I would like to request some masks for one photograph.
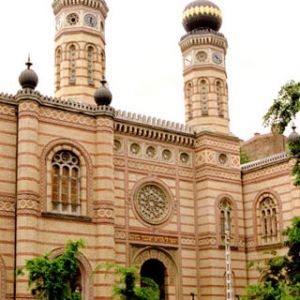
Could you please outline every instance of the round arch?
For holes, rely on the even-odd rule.
[[[278,227],[277,230],[278,230],[277,237],[277,242],[280,243],[282,242],[282,237],[281,233],[283,229],[282,212],[281,214],[282,209],[282,205],[279,194],[271,189],[267,189],[258,193],[255,198],[253,202],[252,212],[253,218],[254,237],[257,245],[262,245],[261,230],[261,226],[259,208],[260,204],[264,199],[269,198],[273,200],[276,205],[276,211]]]
[[[43,212],[48,210],[49,196],[47,192],[47,183],[50,179],[51,169],[51,164],[54,154],[61,150],[67,150],[71,151],[76,154],[79,159],[82,176],[82,189],[85,193],[82,193],[82,199],[86,204],[85,214],[92,217],[92,180],[93,176],[92,161],[90,156],[84,147],[78,143],[70,139],[60,138],[52,141],[47,144],[42,151],[40,160],[41,178],[41,191],[42,199],[41,208]]]
[[[173,296],[175,297],[170,299],[179,299],[179,280],[178,269],[176,264],[173,258],[170,253],[161,248],[145,247],[147,248],[142,249],[135,254],[132,260],[132,265],[136,266],[140,273],[144,263],[150,260],[156,260],[160,262],[164,265],[166,271],[165,286],[166,295],[169,299],[169,296]]]
[[[90,263],[83,253],[79,252],[77,256],[77,259],[79,263],[80,274],[81,274],[83,282],[83,299],[91,300],[94,299],[93,296],[93,271],[92,267]],[[59,256],[63,254],[65,250],[65,248],[64,247],[60,247],[55,249],[51,251],[50,256],[50,258],[54,258]]]
[[[238,222],[237,205],[232,196],[228,194],[225,193],[218,196],[215,202],[215,207],[216,225],[216,229],[218,245],[222,243],[221,232],[222,232],[220,224],[220,216],[221,218],[219,206],[222,200],[226,199],[229,203],[232,208],[233,215],[234,229],[234,234],[233,238],[234,240],[234,244],[237,245],[238,243]]]

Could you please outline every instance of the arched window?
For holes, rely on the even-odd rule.
[[[87,51],[87,68],[88,84],[90,85],[94,85],[94,72],[95,54],[95,50],[93,46],[88,46]]]
[[[191,81],[186,84],[185,92],[186,102],[186,113],[187,121],[191,120],[193,116],[192,105],[193,88],[193,84]]]
[[[224,241],[225,235],[225,228],[228,228],[230,233],[230,237],[233,238],[234,236],[234,223],[233,212],[231,203],[228,198],[224,198],[219,202],[218,209],[219,207],[220,223],[220,230],[222,241]]]
[[[56,89],[58,90],[60,88],[61,74],[61,49],[58,48],[56,51],[55,63],[56,65]]]
[[[69,83],[71,84],[75,84],[76,82],[76,48],[73,44],[69,46],[69,52],[68,50],[69,60]]]
[[[77,156],[73,153],[65,150],[61,150],[55,154],[52,160],[52,207],[53,211],[71,214],[79,214],[81,209],[80,196],[80,169],[79,160]]]
[[[224,88],[223,83],[219,80],[217,80],[216,83],[216,88],[217,100],[218,114],[220,117],[224,117],[223,97],[224,92]]]
[[[275,200],[269,196],[264,196],[258,203],[257,211],[258,223],[258,235],[259,243],[264,244],[276,243],[279,239],[278,220],[278,208]]]
[[[202,115],[208,115],[208,98],[207,100],[208,94],[208,84],[206,80],[205,79],[201,79],[199,82],[199,92],[200,96],[201,110]]]

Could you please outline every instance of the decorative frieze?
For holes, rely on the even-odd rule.
[[[15,211],[15,199],[12,197],[4,196],[0,196],[0,214],[13,214]]]
[[[161,236],[145,234],[137,233],[130,233],[129,236],[130,241],[140,242],[144,242],[150,244],[159,244],[174,245],[178,245],[178,239],[177,237],[165,236]]]

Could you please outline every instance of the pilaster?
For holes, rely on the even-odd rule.
[[[114,138],[113,121],[111,117],[102,115],[97,117],[96,124],[96,138],[95,171],[95,175],[94,179],[95,183],[94,196],[95,196],[94,207],[95,220],[97,224],[96,227],[97,237],[96,241],[97,247],[97,264],[102,264],[107,262],[114,263],[115,261],[114,216],[115,211],[114,204],[114,176],[113,153],[113,142]],[[111,295],[112,291],[111,288],[114,282],[114,278],[110,271],[103,273],[103,269],[101,272],[97,272],[96,275],[95,282],[97,282],[97,286],[95,286],[95,294],[102,299],[108,299]]]
[[[39,128],[39,96],[30,90],[23,90],[17,93],[16,99],[18,103],[18,136],[17,141],[18,145],[17,154],[17,209],[16,213],[17,221],[16,254],[17,264],[17,268],[23,267],[26,260],[40,254],[37,250],[37,242],[38,219],[40,212],[40,174],[39,149],[38,142],[39,136],[38,132]],[[28,293],[27,281],[17,278],[17,282],[16,299],[23,299]]]

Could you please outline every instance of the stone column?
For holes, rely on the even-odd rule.
[[[38,118],[39,112],[39,94],[29,89],[21,90],[17,95],[18,107],[18,123],[17,154],[17,221],[16,252],[17,268],[23,267],[26,259],[30,259],[39,254],[37,244],[38,219],[40,214],[40,184],[40,165],[38,143],[38,138],[39,122]],[[18,277],[16,284],[16,299],[24,299],[28,294],[27,280],[23,277]]]
[[[98,265],[107,262],[115,262],[114,222],[114,182],[113,149],[114,133],[112,116],[102,115],[97,117],[96,124],[96,140],[95,169],[94,180],[95,184],[94,195],[94,201],[95,219],[97,224],[96,255]],[[114,282],[114,278],[112,274],[108,274],[101,269],[97,273],[95,277],[95,286],[94,295],[99,299],[107,299],[111,296],[112,292],[111,288]],[[113,110],[108,108],[112,113]]]

